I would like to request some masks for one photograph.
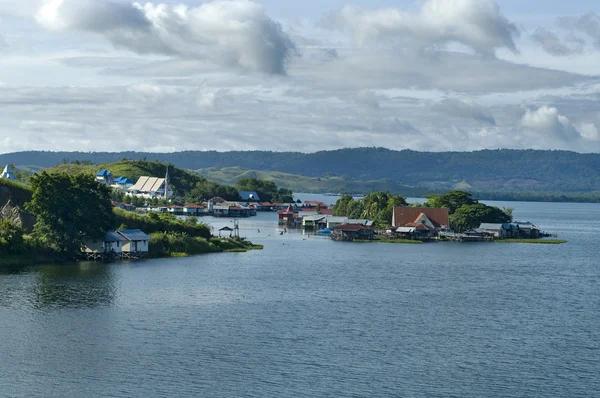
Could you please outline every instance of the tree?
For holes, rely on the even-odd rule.
[[[454,190],[442,195],[431,194],[427,196],[428,200],[427,205],[434,208],[448,208],[450,214],[453,214],[456,210],[465,205],[473,205],[479,203],[478,199],[473,198],[471,194],[464,191]]]
[[[450,217],[451,228],[458,232],[462,232],[469,229],[478,228],[481,223],[504,223],[511,222],[510,217],[503,211],[497,207],[493,207],[478,203],[479,204],[468,205],[464,205],[455,211]]]
[[[25,243],[23,235],[23,229],[7,219],[0,219],[0,254],[4,254],[9,255],[22,253],[25,247]]]
[[[43,172],[32,177],[31,184],[33,192],[31,201],[26,205],[26,209],[38,218],[34,230],[34,235],[40,241],[53,247],[57,252],[66,256],[73,256],[80,251],[86,240],[96,240],[103,239],[105,232],[113,228],[115,220],[110,199],[110,188],[96,182],[94,176],[82,174],[72,176],[65,174],[50,174]]]
[[[505,214],[509,217],[511,222],[513,221],[514,217],[513,218],[514,208],[504,207],[502,209]]]

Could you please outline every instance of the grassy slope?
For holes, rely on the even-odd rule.
[[[31,200],[32,194],[31,188],[27,185],[17,182],[10,181],[5,179],[0,179],[0,187],[7,187],[10,191],[10,195],[8,195],[0,190],[0,204],[2,204],[4,196],[8,199],[9,196],[12,201],[19,206],[23,206],[27,202]]]
[[[257,178],[272,181],[279,187],[291,189],[295,192],[320,193],[332,192],[335,193],[368,193],[376,191],[389,191],[411,195],[425,193],[422,189],[402,184],[389,180],[363,181],[353,180],[338,176],[331,176],[318,178],[280,172],[270,171],[250,170],[239,167],[232,167],[220,169],[212,168],[196,170],[196,172],[206,178],[224,184],[234,185],[240,180],[244,178]]]
[[[58,173],[63,172],[70,174],[94,174],[103,169],[109,170],[115,178],[122,176],[126,177],[135,182],[141,176],[164,177],[167,165],[166,163],[151,161],[138,161],[124,160],[117,162],[88,166],[84,165],[62,164],[45,170],[48,172],[54,172]],[[188,191],[198,182],[203,179],[193,173],[169,165],[169,173],[172,185],[177,189],[184,191]]]

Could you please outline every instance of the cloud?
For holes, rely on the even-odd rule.
[[[489,111],[475,104],[474,104],[459,100],[447,98],[437,103],[433,106],[433,111],[441,112],[453,117],[472,119],[482,123],[494,126],[496,125],[496,121]]]
[[[215,62],[219,64],[272,74],[285,74],[285,63],[294,50],[294,45],[278,23],[268,17],[261,5],[248,0],[215,0],[193,8],[183,5],[172,5],[147,3],[143,5],[136,3],[130,5],[111,1],[83,0],[51,0],[38,11],[36,18],[39,24],[50,30],[77,30],[100,34],[118,48],[124,48],[139,54],[160,54],[188,59]]]
[[[563,17],[559,19],[559,24],[562,28],[582,33],[592,39],[594,46],[598,49],[600,49],[600,16],[592,11],[580,17]]]
[[[538,44],[548,53],[555,56],[567,56],[581,53],[583,50],[584,41],[570,35],[564,42],[554,33],[544,28],[540,27],[531,35],[531,39]]]
[[[582,137],[589,138],[593,135],[597,136],[597,129],[594,134],[592,127],[588,124],[584,126],[584,134],[566,117],[560,114],[556,107],[543,106],[535,110],[527,109],[521,120],[521,124],[524,129],[535,132],[540,134],[542,139],[557,139],[563,142],[570,142],[581,139]]]
[[[397,8],[384,8],[372,10],[348,4],[329,16],[328,21],[330,25],[339,29],[350,31],[359,45],[366,45],[373,42],[388,41],[411,43],[416,41],[425,46],[455,42],[465,45],[478,52],[489,54],[500,48],[506,48],[517,53],[514,39],[519,33],[515,25],[502,15],[499,8],[493,0],[425,0],[420,10],[416,13],[405,12]]]
[[[379,100],[377,96],[373,91],[364,89],[366,90],[362,90],[358,93],[357,100],[358,103],[363,104],[370,108],[375,109],[379,108],[380,104]]]

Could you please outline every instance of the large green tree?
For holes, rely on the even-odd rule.
[[[240,199],[238,191],[235,187],[220,184],[204,179],[196,184],[195,187],[188,192],[185,197],[187,203],[192,203],[194,202],[199,203],[205,200],[208,200],[214,197],[220,197],[226,200],[236,201]]]
[[[25,243],[23,235],[23,229],[19,226],[16,225],[11,221],[7,219],[0,219],[0,254],[4,254],[9,255],[22,253],[25,247]]]
[[[115,220],[110,199],[111,192],[109,188],[96,182],[94,176],[82,174],[72,176],[65,174],[50,174],[43,172],[32,177],[31,184],[33,191],[32,199],[26,206],[27,210],[37,217],[37,222],[34,228],[34,236],[43,243],[52,246],[58,253],[71,256],[79,252],[86,240],[102,239],[106,231],[114,227]]]
[[[356,219],[361,218],[369,219],[374,221],[376,225],[382,227],[390,225],[392,220],[393,210],[394,206],[407,206],[405,198],[397,195],[393,195],[388,192],[377,192],[366,195],[363,199],[355,200],[351,195],[344,195],[338,200],[334,206],[334,215],[339,216],[343,216]]]
[[[427,196],[428,200],[426,204],[430,207],[437,208],[445,208],[449,209],[449,213],[452,214],[457,211],[456,210],[465,205],[473,205],[479,203],[478,200],[472,197],[472,194],[464,191],[457,190],[453,190],[441,195],[436,194],[432,194]]]
[[[269,202],[294,203],[293,193],[291,190],[283,188],[279,189],[274,182],[270,181],[250,178],[243,178],[236,184],[236,188],[240,191],[249,191],[257,193],[261,201]]]
[[[478,203],[479,204],[468,205],[464,205],[455,211],[450,217],[451,228],[458,232],[463,232],[469,229],[478,228],[481,223],[506,223],[511,222],[511,217],[502,210],[498,208]]]

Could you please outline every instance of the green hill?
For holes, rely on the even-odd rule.
[[[132,152],[110,153],[60,152],[23,152],[0,155],[0,164],[10,164],[49,167],[65,160],[85,160],[101,165],[108,162],[120,163],[120,159],[157,159],[162,162],[172,163],[183,169],[195,170],[211,168],[222,169],[237,167],[248,171],[259,170],[333,180],[339,176],[345,182],[360,181],[371,182],[388,181],[412,187],[421,187],[427,190],[443,191],[455,187],[470,187],[473,192],[554,193],[588,193],[600,191],[600,154],[594,153],[585,154],[567,151],[547,150],[486,150],[470,152],[421,152],[409,150],[396,151],[383,148],[348,148],[314,153],[259,151],[235,151],[229,152],[203,151],[187,151],[175,153],[140,153]],[[324,187],[322,191],[339,191],[334,187]],[[349,185],[342,191],[352,191],[356,187]]]
[[[221,169],[211,168],[196,170],[196,173],[210,180],[229,185],[234,185],[243,178],[252,178],[266,180],[274,182],[278,187],[283,188],[290,189],[295,192],[316,193],[345,193],[364,194],[377,191],[387,191],[408,196],[417,196],[427,193],[426,189],[419,187],[415,187],[403,184],[387,179],[367,181],[356,180],[338,176],[309,177],[301,175],[272,171],[250,170],[239,167],[230,167]]]
[[[204,181],[202,177],[183,169],[178,168],[171,164],[156,161],[138,160],[122,160],[117,162],[94,165],[70,164],[62,164],[46,169],[47,172],[54,173],[58,173],[63,172],[69,174],[95,174],[101,170],[105,169],[111,172],[114,178],[122,176],[127,178],[135,182],[141,176],[164,177],[168,166],[171,184],[174,189],[181,193],[190,191],[197,183]]]

